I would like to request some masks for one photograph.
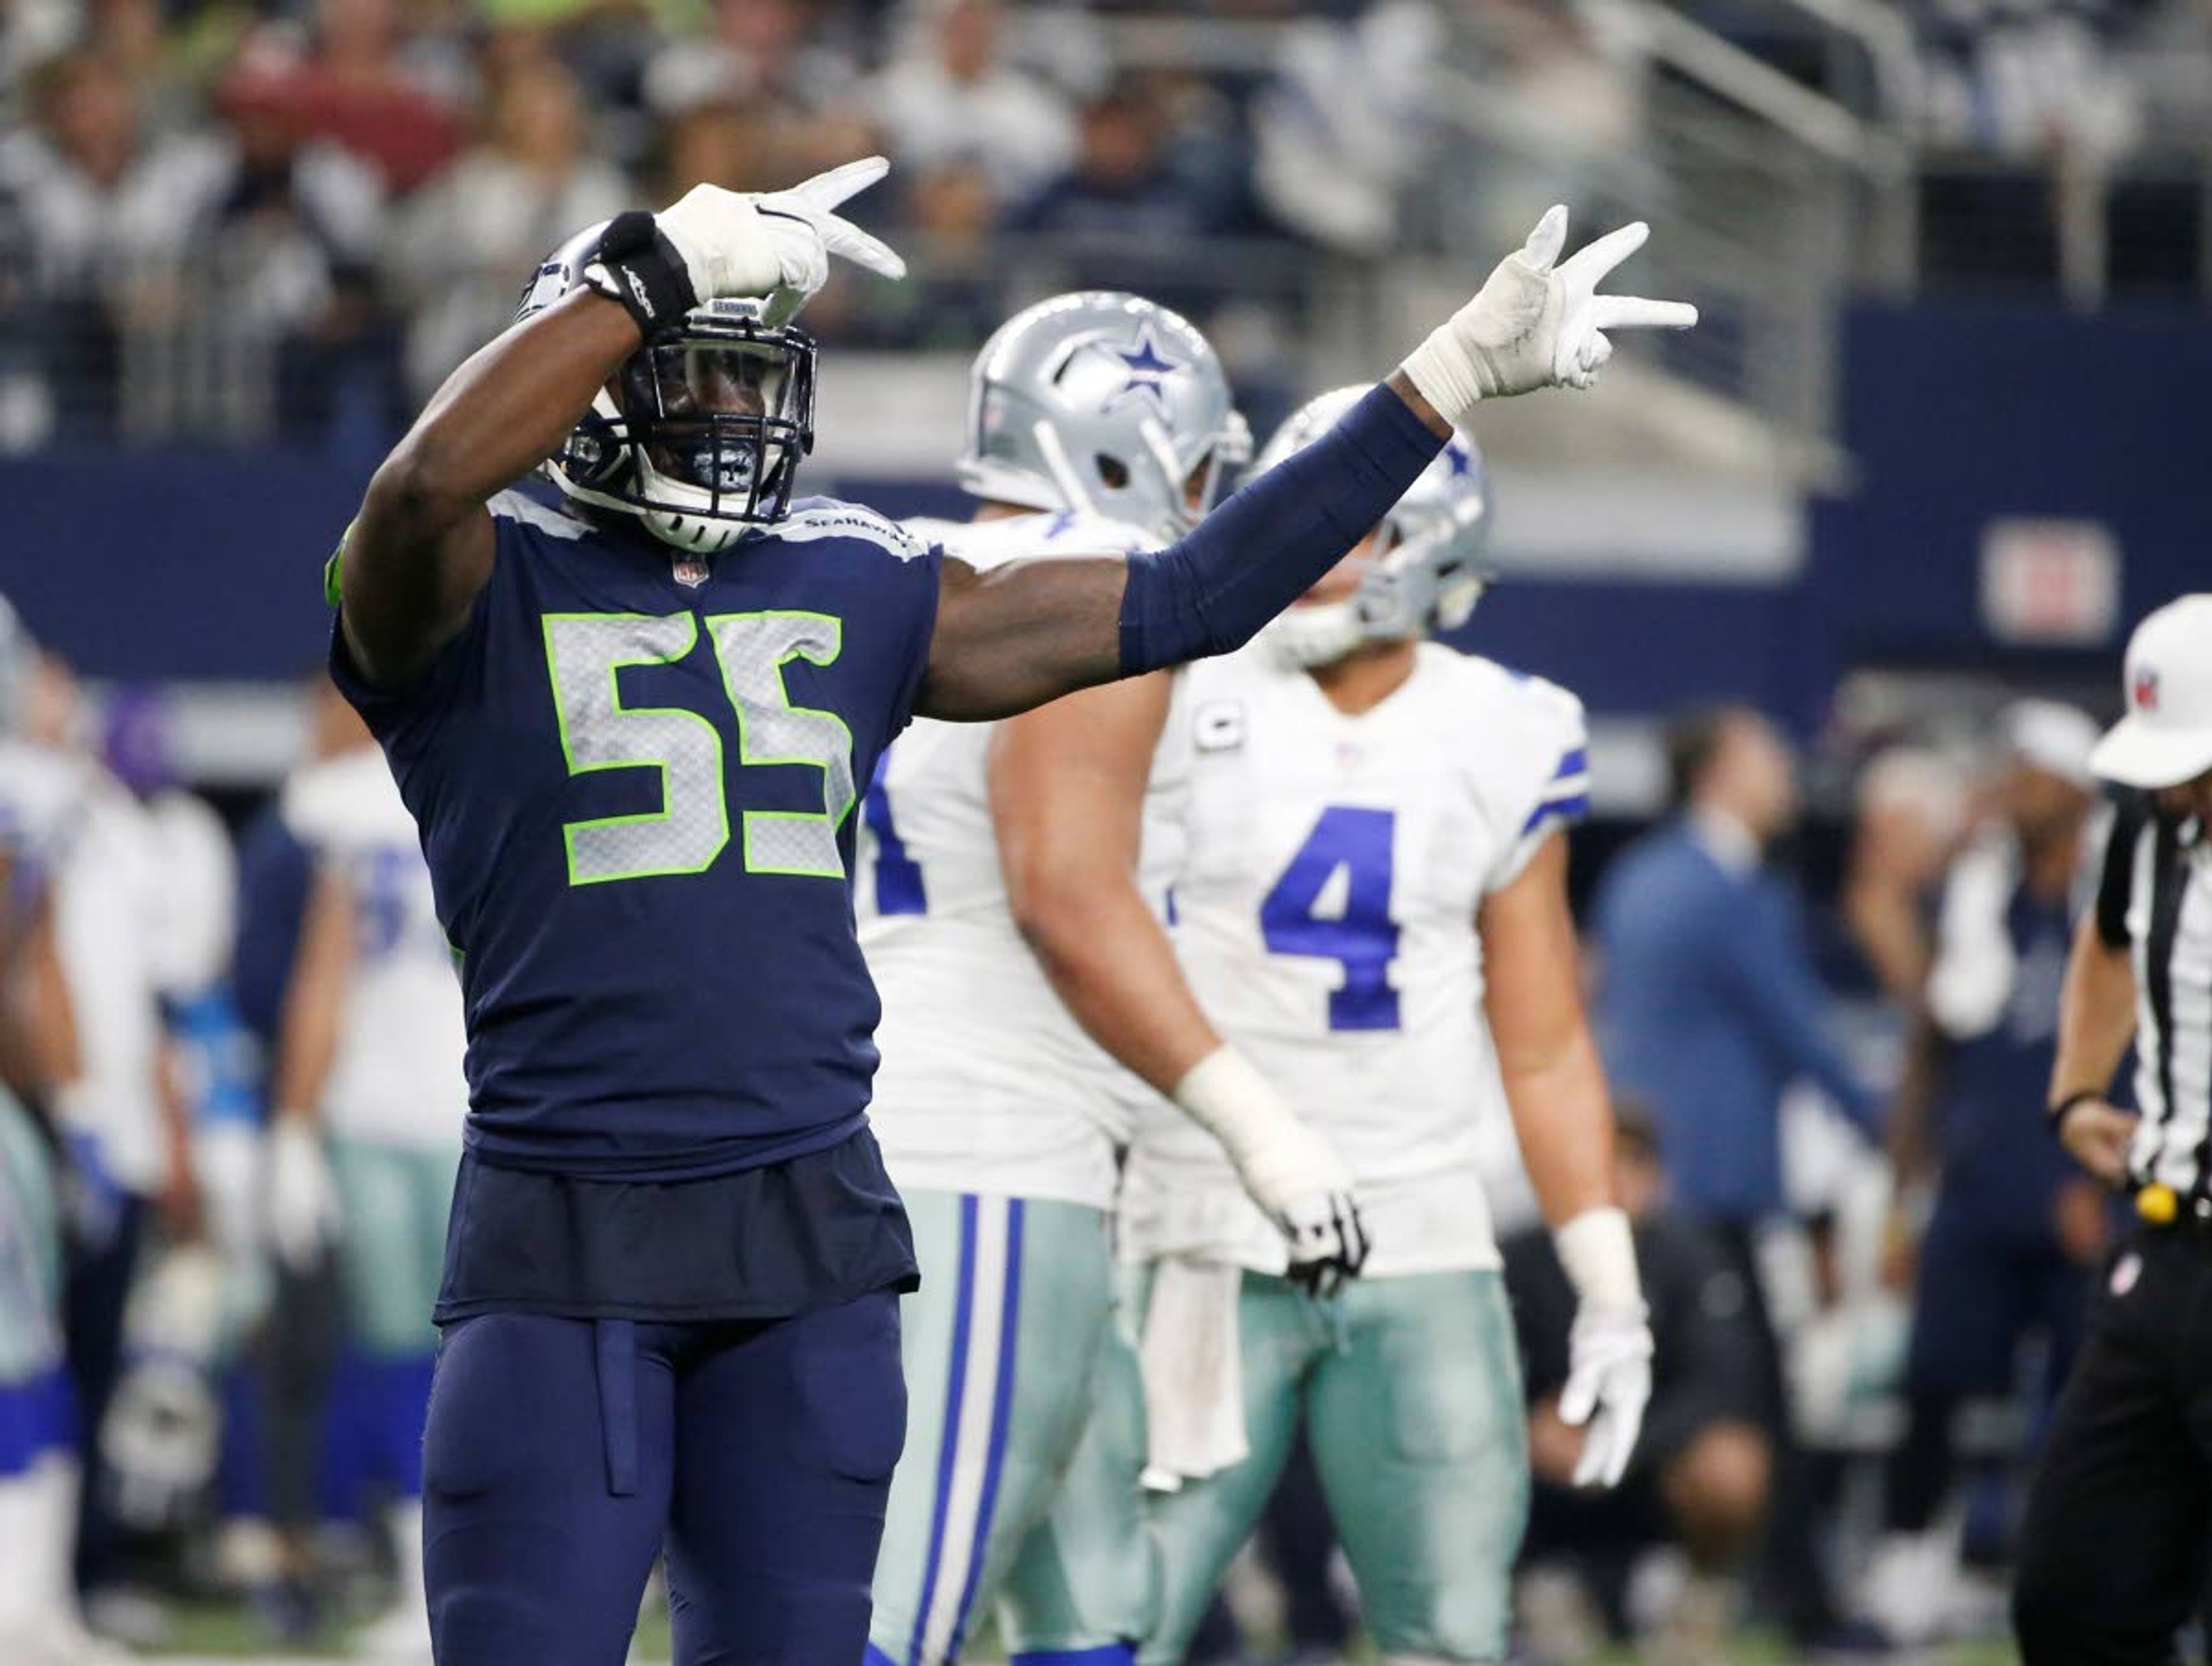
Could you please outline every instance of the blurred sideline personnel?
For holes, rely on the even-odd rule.
[[[98,754],[83,748],[82,702],[74,675],[50,653],[40,667],[41,738],[68,759],[76,780],[74,830],[56,880],[56,925],[87,1085],[81,1118],[64,1125],[77,1181],[70,1217],[64,1320],[86,1457],[86,1482],[76,1554],[77,1577],[96,1620],[105,1595],[129,1578],[127,1529],[117,1504],[131,1482],[113,1468],[107,1453],[131,1435],[110,1427],[109,1410],[126,1367],[125,1313],[135,1287],[167,1249],[195,1242],[201,1231],[190,1105],[172,1024],[217,983],[228,948],[235,900],[229,839],[205,803],[178,788],[168,710],[152,690],[121,689],[106,706]]]
[[[71,1563],[78,1510],[77,1428],[61,1329],[64,1169],[55,1122],[89,1120],[72,1102],[84,1094],[76,1026],[55,927],[54,881],[71,835],[77,787],[68,763],[20,732],[39,651],[9,603],[0,598],[0,1659],[30,1666],[109,1660],[112,1653],[84,1631],[77,1615]]]
[[[1638,1111],[1622,1105],[1614,1143],[1614,1193],[1631,1220],[1656,1348],[1651,1399],[1631,1463],[1618,1490],[1595,1495],[1572,1486],[1584,1440],[1560,1415],[1561,1392],[1571,1376],[1575,1295],[1552,1245],[1543,1233],[1516,1233],[1501,1246],[1524,1365],[1534,1489],[1524,1564],[1534,1572],[1561,1561],[1589,1569],[1609,1598],[1618,1599],[1636,1559],[1657,1545],[1679,1544],[1690,1559],[1691,1580],[1662,1623],[1656,1640],[1658,1658],[1700,1665],[1725,1657],[1738,1602],[1734,1578],[1765,1514],[1771,1453],[1760,1426],[1757,1352],[1741,1280],[1699,1228],[1668,1207],[1655,1130]]]
[[[2212,1512],[2212,594],[2184,597],[2146,617],[2130,640],[2124,674],[2127,714],[2099,743],[2091,760],[2098,776],[2128,791],[2109,838],[2094,908],[2078,928],[2067,968],[2048,1114],[2065,1147],[2099,1180],[2133,1191],[2136,1220],[2092,1300],[2087,1341],[2059,1402],[2029,1500],[2014,1601],[2015,1630],[2027,1666],[2100,1666],[2180,1661],[2176,1634],[2203,1602]],[[2110,1103],[2111,1083],[2132,1040],[2137,1116]]]
[[[661,215],[629,214],[579,234],[538,270],[515,326],[459,369],[379,471],[333,564],[332,673],[376,733],[422,832],[442,925],[462,957],[471,1105],[437,1320],[445,1330],[424,1449],[427,1572],[434,1646],[447,1663],[619,1661],[652,1561],[665,1542],[677,1657],[818,1663],[863,1654],[872,1570],[906,1413],[895,1293],[916,1280],[908,1228],[866,1123],[878,1006],[858,947],[849,882],[857,793],[909,716],[998,719],[1082,687],[1236,648],[1324,571],[1407,488],[1479,399],[1593,379],[1610,352],[1606,325],[1689,325],[1692,308],[1593,294],[1644,233],[1628,227],[1565,262],[1561,209],[1332,434],[1155,555],[1006,562],[985,574],[859,507],[792,497],[812,433],[813,345],[788,320],[824,280],[831,251],[896,277],[898,257],[833,212],[885,167],[874,159],[763,197],[702,185]],[[562,500],[507,488],[542,463]]]
[[[1826,998],[1812,965],[1798,897],[1765,863],[1766,848],[1796,821],[1798,801],[1790,754],[1765,718],[1746,708],[1700,712],[1680,724],[1669,742],[1678,819],[1640,839],[1617,859],[1601,882],[1594,907],[1599,960],[1598,1029],[1614,1080],[1653,1110],[1672,1198],[1688,1216],[1705,1225],[1742,1281],[1758,1343],[1764,1394],[1763,1417],[1774,1455],[1774,1506],[1769,1516],[1768,1579],[1785,1623],[1799,1644],[1850,1643],[1818,1556],[1809,1478],[1792,1430],[1781,1348],[1760,1273],[1759,1240],[1787,1212],[1780,1153],[1780,1100],[1794,1078],[1810,1077],[1863,1130],[1873,1131],[1877,1107],[1823,1028]]]
[[[1316,1303],[1205,1131],[1154,1106],[1141,1118],[1123,1192],[1124,1252],[1134,1260],[1163,1607],[1140,1658],[1176,1663],[1277,1481],[1300,1424],[1361,1594],[1364,1623],[1386,1663],[1504,1661],[1508,1645],[1510,1571],[1526,1519],[1528,1462],[1513,1327],[1481,1185],[1480,1124],[1504,1104],[1577,1297],[1562,1417],[1589,1430],[1576,1480],[1610,1487],[1626,1466],[1649,1391],[1651,1344],[1627,1221],[1613,1200],[1607,1093],[1583,1012],[1562,829],[1588,809],[1586,741],[1580,703],[1558,687],[1424,639],[1432,627],[1463,624],[1483,587],[1476,563],[1488,506],[1480,457],[1461,434],[1348,554],[1243,651],[1190,669],[1181,716],[1192,755],[1187,844],[1175,882],[1176,947],[1197,1001],[1305,1123],[1344,1151],[1374,1243],[1360,1277]],[[1258,462],[1259,480],[1285,477],[1363,395],[1347,388],[1314,399],[1288,421]]]
[[[436,1339],[428,1318],[436,1300],[466,1100],[464,1022],[451,950],[440,927],[416,829],[381,757],[357,724],[346,748],[297,772],[284,789],[285,823],[317,863],[285,1002],[273,1081],[269,1168],[269,1229],[273,1251],[295,1275],[306,1275],[334,1242],[360,1372],[369,1464],[392,1489],[392,1527],[398,1554],[398,1602],[356,1645],[367,1651],[418,1658],[430,1645],[422,1567],[422,1439]]]
[[[1100,1017],[1114,997],[1141,1024],[1181,983],[1158,912],[1172,874],[1188,788],[1188,742],[1162,744],[1178,682],[1164,670],[1079,693],[998,725],[920,720],[884,754],[861,812],[860,942],[884,1003],[871,1120],[912,1220],[925,1283],[901,1315],[910,1435],[893,1485],[876,1579],[871,1661],[936,1666],[957,1657],[972,1618],[1000,1597],[999,1639],[1017,1663],[1126,1659],[1149,1622],[1152,1578],[1134,1475],[1118,1487],[1101,1451],[1130,1444],[1084,1433],[1092,1418],[1137,1420],[1136,1365],[1114,1326],[1111,1222],[1119,1157],[1150,1091],[1085,1037],[1071,1009],[1164,1092],[1180,1091],[1243,1159],[1245,1181],[1310,1282],[1357,1269],[1349,1177],[1334,1154],[1273,1099],[1218,1117],[1202,1092],[1222,1044],[1186,996],[1133,1039]],[[1206,512],[1224,467],[1247,460],[1249,444],[1212,348],[1182,318],[1135,295],[1095,291],[1048,299],[1007,322],[976,358],[963,484],[983,500],[973,524],[908,523],[908,529],[988,572],[1010,558],[1144,552],[1191,530]],[[1036,945],[1070,1006],[1045,983],[1023,932],[1058,904],[1083,911],[1073,937],[1048,930]]]
[[[2031,1139],[2021,1118],[2048,1083],[2055,1056],[2060,984],[2083,895],[2087,833],[2097,799],[2089,760],[2098,730],[2085,714],[2051,701],[2024,700],[2006,709],[2000,720],[2003,765],[1993,791],[1993,822],[1952,861],[1942,884],[1923,1003],[1932,1039],[1924,1127],[1915,1094],[1901,1096],[1891,1136],[1905,1194],[1935,1192],[1919,1246],[1906,1376],[1908,1433],[1889,1457],[1884,1500],[1887,1535],[1868,1575],[1868,1605],[1902,1641],[1923,1639],[1942,1630],[1958,1575],[1958,1536],[1936,1525],[1954,1479],[1953,1423],[1966,1401],[2008,1399],[2017,1387],[2022,1342],[2039,1335],[2045,1343],[2045,1382],[2033,1390],[2033,1427],[2063,1380],[2080,1339],[2091,1264],[2101,1244],[2105,1206],[2096,1184],[2080,1174],[2055,1141]]]
[[[282,1038],[284,1012],[317,876],[315,858],[291,829],[282,791],[241,829],[237,844],[240,906],[230,981],[239,1021],[253,1045],[246,1074],[252,1085],[251,1117],[228,1130],[237,1150],[250,1154],[249,1191],[228,1210],[217,1193],[226,1183],[220,1165],[204,1162],[213,1226],[237,1257],[259,1268],[266,1257],[276,1275],[265,1293],[266,1315],[240,1375],[230,1384],[226,1427],[226,1504],[232,1512],[223,1556],[250,1590],[263,1628],[278,1639],[299,1640],[316,1629],[314,1536],[323,1513],[328,1402],[345,1326],[337,1269],[319,1255],[306,1273],[293,1273],[280,1257],[269,1257],[269,1196],[264,1160],[275,1062]],[[287,778],[287,785],[363,741],[361,718],[319,666],[307,692],[308,716],[303,754]]]

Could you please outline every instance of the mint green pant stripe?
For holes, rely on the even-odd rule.
[[[356,1341],[369,1354],[389,1357],[426,1354],[434,1351],[437,1338],[430,1317],[439,1288],[459,1154],[336,1136],[330,1141],[330,1158],[343,1215],[338,1251]]]
[[[1063,1574],[1048,1556],[1027,1554],[1029,1539],[1048,1518],[1085,1428],[1113,1315],[1108,1221],[1099,1210],[1058,1203],[909,1190],[904,1194],[922,1273],[922,1289],[902,1301],[902,1351],[910,1399],[907,1445],[894,1478],[874,1588],[873,1645],[898,1666],[939,1666],[956,1657],[963,1627],[978,1629],[984,1614],[1000,1608],[1001,1629],[1018,1623],[1017,1570],[1038,1565]]]
[[[1510,1574],[1525,1528],[1529,1480],[1519,1366],[1503,1280],[1496,1272],[1462,1272],[1353,1281],[1330,1311],[1282,1280],[1246,1274],[1239,1302],[1241,1366],[1250,1456],[1241,1464],[1151,1500],[1163,1585],[1159,1618],[1141,1653],[1146,1666],[1179,1663],[1230,1561],[1257,1522],[1303,1419],[1334,1524],[1358,1585],[1365,1627],[1382,1653],[1478,1663],[1504,1659],[1510,1609]]]
[[[48,1149],[22,1106],[0,1087],[0,1385],[17,1386],[46,1376],[63,1358],[58,1318],[61,1286],[61,1235],[55,1177]]]

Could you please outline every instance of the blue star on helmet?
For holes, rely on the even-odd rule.
[[[1468,447],[1455,440],[1446,444],[1443,454],[1451,476],[1457,477],[1467,476],[1472,471],[1473,464],[1472,454]]]
[[[1165,377],[1182,372],[1186,366],[1163,354],[1153,336],[1149,323],[1141,326],[1133,350],[1109,349],[1125,368],[1126,380],[1108,399],[1106,408],[1110,410],[1129,398],[1147,397],[1164,416],[1168,409],[1164,384]]]

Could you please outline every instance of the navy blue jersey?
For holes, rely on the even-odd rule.
[[[618,1180],[677,1180],[733,1172],[829,1148],[862,1127],[874,1065],[878,1001],[856,942],[849,888],[856,791],[911,713],[935,619],[939,554],[868,511],[817,499],[708,562],[688,561],[626,520],[601,525],[517,490],[494,500],[497,560],[461,633],[404,693],[368,687],[333,633],[332,674],[380,740],[422,833],[441,919],[459,959],[469,1033],[470,1148],[500,1166]]]

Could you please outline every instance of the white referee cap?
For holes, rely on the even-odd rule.
[[[2180,597],[2148,615],[2135,630],[2126,653],[2124,676],[2127,715],[2100,740],[2090,760],[2099,777],[2125,785],[2149,790],[2179,785],[2212,770],[2212,594],[2198,593]]]

